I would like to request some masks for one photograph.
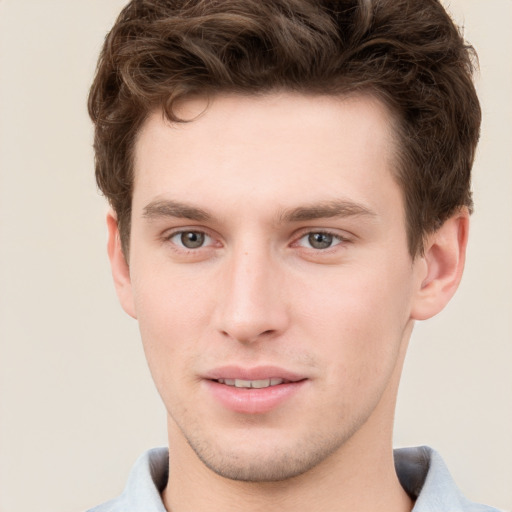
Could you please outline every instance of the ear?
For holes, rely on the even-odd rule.
[[[469,213],[466,207],[460,209],[457,213],[445,221],[439,229],[427,237],[424,248],[424,255],[418,258],[417,263],[422,270],[412,309],[411,317],[416,320],[424,320],[432,317],[441,311],[447,304],[454,294],[458,287],[463,273],[469,227]]]
[[[122,249],[121,241],[118,226],[117,218],[113,210],[109,210],[107,217],[108,238],[107,249],[113,278],[118,298],[125,312],[134,318],[136,318],[129,267]]]

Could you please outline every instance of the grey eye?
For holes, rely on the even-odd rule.
[[[332,246],[334,236],[328,233],[316,232],[318,233],[310,233],[308,236],[308,242],[310,246],[316,249],[326,249]]]
[[[201,247],[205,244],[206,236],[203,232],[190,231],[186,231],[179,233],[174,237],[179,239],[179,244],[188,249],[193,249]]]

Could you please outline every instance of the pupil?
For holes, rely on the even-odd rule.
[[[316,249],[325,249],[331,247],[333,236],[327,233],[313,233],[308,236],[308,240],[311,246]]]
[[[198,232],[185,232],[181,234],[181,241],[184,246],[191,249],[203,246],[205,234]]]

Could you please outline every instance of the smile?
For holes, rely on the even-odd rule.
[[[250,388],[261,389],[279,385],[288,382],[281,378],[269,378],[265,379],[255,380],[231,379],[216,379],[220,384],[224,384],[228,386],[232,386],[238,388]]]
[[[249,379],[219,378],[202,380],[210,397],[223,408],[237,413],[254,415],[268,413],[274,409],[281,407],[307,386],[308,379],[301,379],[292,381],[284,378],[270,377],[269,378]]]

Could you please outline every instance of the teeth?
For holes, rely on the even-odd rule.
[[[285,379],[277,378],[269,378],[271,379],[254,380],[232,379],[218,379],[218,382],[229,386],[233,386],[239,388],[251,388],[260,389],[278,385],[283,383]]]
[[[249,388],[253,387],[251,386],[252,382],[257,382],[255,381],[251,381],[239,379],[235,379],[234,386],[240,388]]]
[[[256,388],[260,389],[261,388],[265,388],[270,386],[270,379],[265,379],[263,380],[257,380],[253,381],[250,383],[252,388]]]

